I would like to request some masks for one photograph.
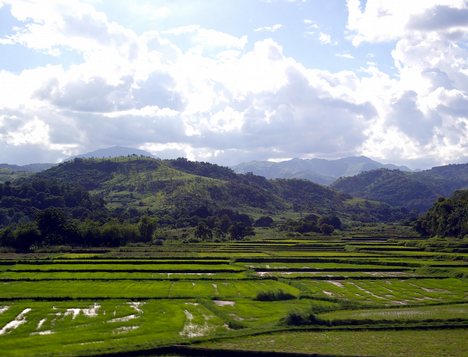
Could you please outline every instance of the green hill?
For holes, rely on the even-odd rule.
[[[332,185],[333,188],[341,192],[349,194],[355,197],[359,197],[384,202],[396,207],[404,207],[408,209],[412,209],[422,212],[428,209],[438,197],[451,195],[456,189],[468,188],[468,164],[461,164],[459,165],[450,165],[433,168],[429,170],[418,172],[404,172],[397,170],[382,169],[365,172],[352,177],[341,178]]]
[[[129,156],[110,159],[74,159],[32,176],[0,187],[0,198],[2,225],[11,224],[33,218],[36,211],[51,207],[65,208],[77,219],[107,216],[125,219],[136,219],[144,215],[156,216],[169,215],[175,220],[188,218],[202,211],[214,212],[225,209],[234,210],[248,214],[254,217],[264,215],[276,215],[292,212],[323,215],[332,213],[351,220],[374,221],[402,219],[406,212],[392,209],[388,205],[364,200],[357,200],[347,195],[305,180],[291,179],[268,180],[263,177],[250,174],[235,174],[231,169],[208,163],[192,162],[185,159],[163,160],[138,156]]]
[[[445,237],[449,236],[456,237],[463,237],[468,235],[468,190],[461,190],[455,192],[450,198],[439,198],[435,204],[430,208],[428,212],[420,217],[417,222],[416,225],[417,230],[423,235],[428,236],[436,236]]]

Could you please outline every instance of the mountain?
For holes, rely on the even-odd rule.
[[[133,156],[131,155],[153,157],[153,155],[146,151],[138,149],[126,147],[116,146],[112,146],[114,147],[105,148],[82,154],[72,157],[69,159],[80,158],[111,158],[123,156]]]
[[[29,177],[23,178],[8,184],[0,184],[0,226],[29,220],[37,216],[37,211],[53,207],[63,208],[77,219],[84,220],[88,218],[101,220],[105,217],[134,220],[145,215],[157,217],[160,222],[167,222],[178,227],[190,226],[194,216],[206,217],[218,212],[233,210],[253,216],[288,216],[292,213],[308,215],[338,215],[343,219],[368,222],[377,221],[393,221],[405,218],[408,212],[395,209],[386,204],[362,199],[354,199],[350,196],[306,180],[292,179],[279,179],[271,180],[251,174],[236,174],[231,169],[208,163],[189,161],[185,159],[163,160],[140,156],[127,156],[108,159],[86,159],[76,158]]]
[[[438,197],[451,195],[454,191],[459,189],[468,188],[468,164],[457,164],[437,167],[427,170],[416,172],[404,172],[397,170],[382,169],[365,172],[353,177],[346,177],[338,179],[331,187],[341,192],[349,194],[353,196],[358,197],[385,202],[393,206],[402,207],[416,210],[420,212],[426,211],[436,201]]]
[[[0,170],[3,169],[10,172],[22,172],[35,173],[46,170],[52,167],[57,164],[47,163],[35,163],[33,164],[23,165],[1,164],[0,165]]]
[[[335,181],[337,178],[345,176],[353,176],[365,171],[375,170],[380,168],[397,169],[404,171],[411,171],[407,167],[388,164],[381,164],[362,155],[357,157],[349,157],[335,160],[317,159],[294,159],[280,162],[254,161],[246,163],[242,163],[232,168],[236,173],[245,173],[249,172],[269,178],[293,178],[306,179],[316,183],[328,185]]]

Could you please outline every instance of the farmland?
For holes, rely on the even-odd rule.
[[[294,352],[340,355],[433,355],[462,356],[468,353],[464,342],[468,336],[468,254],[460,250],[460,240],[439,249],[415,238],[352,237],[338,234],[328,237],[318,235],[290,238],[270,235],[268,230],[258,229],[257,237],[239,242],[182,243],[168,241],[162,246],[138,245],[107,249],[58,252],[45,251],[27,254],[0,253],[0,342],[2,356],[95,355],[134,351],[140,355],[157,355],[166,351],[160,348],[184,345],[186,349],[199,349],[214,355],[224,350]]]

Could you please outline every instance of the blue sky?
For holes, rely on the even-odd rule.
[[[376,160],[422,168],[454,162],[466,162],[468,158],[468,6],[465,0],[347,0],[231,0],[113,1],[105,0],[71,1],[0,0],[0,163],[56,162],[75,154],[114,145],[138,147],[163,158],[182,157],[231,165],[244,161],[318,157],[333,158],[364,154]]]

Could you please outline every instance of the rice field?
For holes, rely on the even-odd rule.
[[[468,354],[463,342],[468,336],[468,280],[463,270],[468,270],[466,256],[448,252],[427,252],[409,249],[395,239],[387,243],[381,238],[353,244],[351,239],[328,238],[309,240],[293,239],[281,240],[264,238],[241,242],[184,244],[168,244],[163,247],[139,246],[100,251],[26,254],[0,253],[0,348],[2,356],[71,356],[98,355],[112,352],[145,351],[160,347],[183,344],[212,349],[234,349],[374,356],[412,355],[463,356]],[[424,344],[429,347],[418,352],[415,344]],[[358,251],[345,250],[351,245],[358,247]],[[292,316],[306,317],[298,322]],[[351,344],[358,340],[360,348]]]

